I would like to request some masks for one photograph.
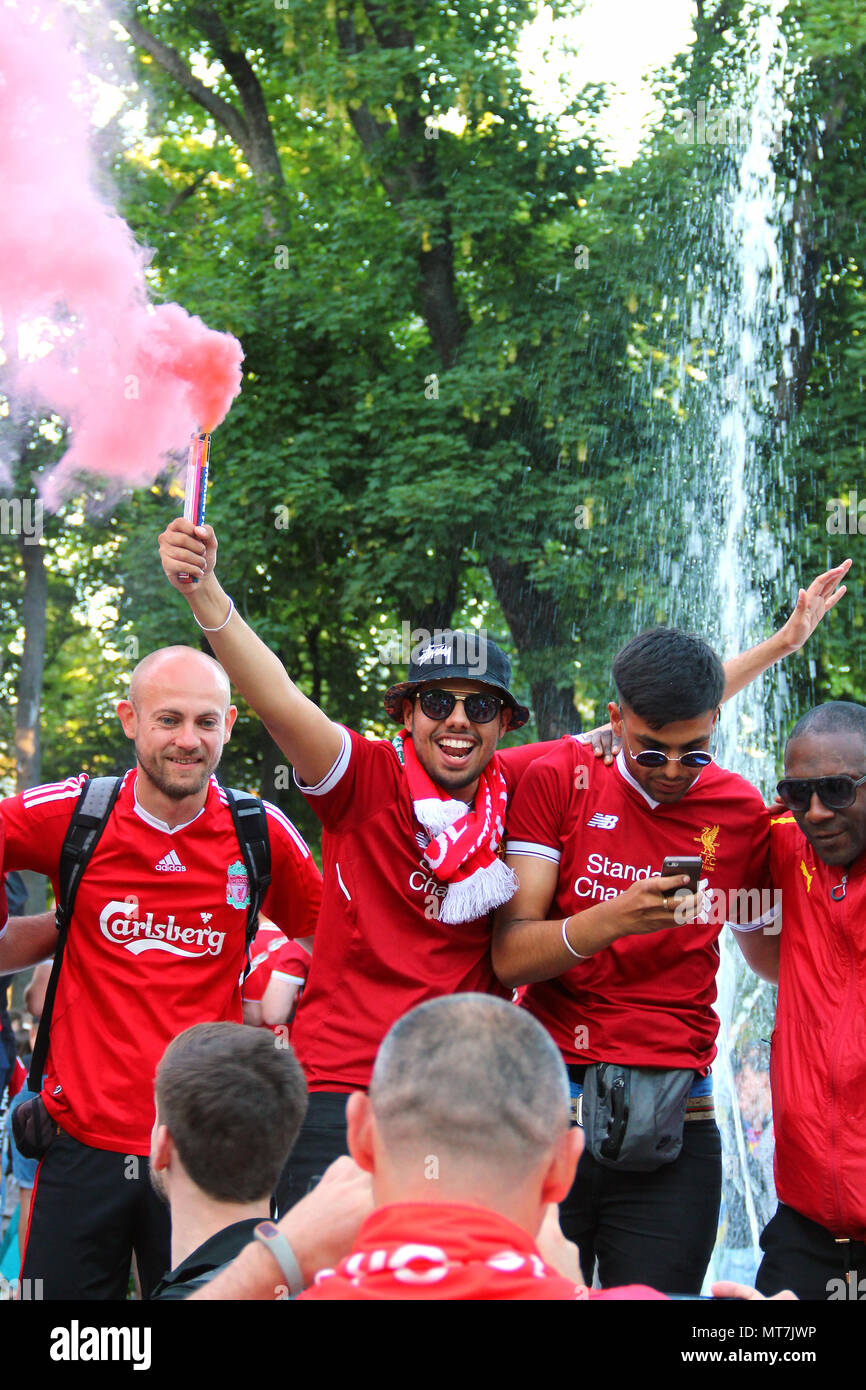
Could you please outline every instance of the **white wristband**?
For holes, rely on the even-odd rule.
[[[592,957],[583,955],[575,950],[568,939],[567,934],[567,924],[571,917],[567,917],[563,920],[561,930],[563,943],[572,956],[581,960],[586,960]]]
[[[234,601],[230,598],[229,608],[226,618],[219,626],[211,628],[203,626],[193,612],[194,618],[201,630],[208,632],[218,632],[226,627],[231,618],[234,611]]]

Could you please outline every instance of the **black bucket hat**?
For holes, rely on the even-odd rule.
[[[445,679],[466,679],[490,687],[505,697],[505,703],[511,711],[510,730],[522,727],[530,717],[529,709],[517,703],[508,688],[511,675],[511,660],[495,643],[482,637],[478,632],[446,630],[419,644],[412,650],[407,681],[391,687],[384,696],[384,708],[393,721],[403,723],[402,702],[421,686]]]

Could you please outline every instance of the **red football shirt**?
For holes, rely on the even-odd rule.
[[[316,788],[301,787],[322,822],[324,883],[321,926],[308,981],[293,1023],[292,1044],[304,1068],[310,1090],[342,1090],[367,1087],[379,1043],[395,1021],[419,1003],[440,996],[469,990],[509,997],[492,972],[490,915],[454,926],[439,921],[439,906],[447,890],[426,866],[422,851],[429,838],[415,818],[406,776],[390,741],[368,739],[344,729],[342,751],[329,773]],[[509,793],[522,769],[552,745],[523,745],[499,754]]]
[[[528,986],[523,1003],[550,1031],[568,1063],[602,1061],[707,1071],[714,1056],[718,1019],[711,1006],[716,998],[717,939],[734,890],[754,890],[751,911],[738,920],[755,920],[770,908],[767,819],[760,793],[744,779],[713,764],[703,769],[684,797],[672,804],[655,803],[630,774],[621,753],[613,765],[606,765],[575,739],[568,739],[526,770],[508,816],[508,853],[541,857],[558,865],[559,877],[549,916],[565,918],[623,892],[634,880],[659,875],[664,857],[703,855],[703,877],[712,893],[709,921],[623,938],[558,977]]]
[[[276,976],[304,987],[309,970],[310,954],[298,941],[287,940],[281,929],[267,922],[260,927],[252,944],[250,955],[250,970],[243,982],[243,996],[245,1001],[261,1002],[271,978]],[[261,1027],[269,1027],[276,1033],[285,1028],[285,1023],[273,1025],[262,1023]]]
[[[172,830],[144,810],[135,799],[135,774],[127,773],[110,817],[80,883],[58,983],[43,1088],[46,1107],[62,1127],[86,1145],[124,1153],[148,1154],[153,1120],[154,1071],[170,1039],[199,1021],[241,1021],[239,977],[244,962],[248,883],[226,796],[212,777],[205,805],[193,820]],[[0,803],[0,814],[6,830],[6,868],[32,869],[49,876],[57,895],[60,848],[83,781],[83,777],[34,788]],[[273,876],[262,908],[288,936],[308,936],[314,931],[321,895],[321,878],[304,840],[280,810],[267,804]]]

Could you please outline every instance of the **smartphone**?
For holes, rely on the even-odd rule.
[[[680,897],[697,892],[702,870],[702,860],[700,856],[688,856],[684,857],[666,857],[663,862],[661,870],[661,877],[667,877],[677,875],[688,874],[689,882],[675,889],[668,890],[662,895],[666,898]]]

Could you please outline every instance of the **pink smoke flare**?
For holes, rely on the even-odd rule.
[[[0,308],[5,392],[59,414],[69,426],[70,446],[45,488],[48,500],[55,503],[74,486],[74,475],[83,470],[138,486],[156,477],[171,451],[184,450],[194,429],[213,430],[224,418],[241,385],[242,346],[231,334],[215,332],[176,304],[149,305],[144,271],[149,254],[137,245],[127,224],[95,193],[86,76],[58,10],[49,3],[25,0],[19,5],[0,4]],[[18,359],[19,342],[23,343],[26,360]]]

